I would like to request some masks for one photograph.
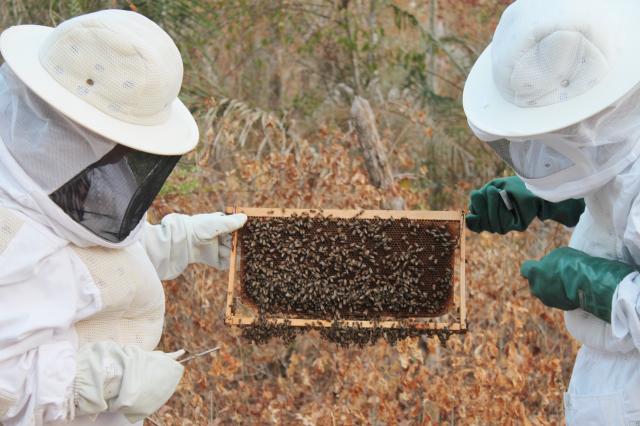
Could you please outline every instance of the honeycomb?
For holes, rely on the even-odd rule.
[[[429,318],[441,316],[449,310],[453,303],[455,254],[460,240],[460,221],[409,219],[353,218],[336,218],[304,214],[285,217],[250,217],[238,236],[240,259],[238,275],[241,283],[240,295],[242,302],[254,307],[262,315],[324,319]]]

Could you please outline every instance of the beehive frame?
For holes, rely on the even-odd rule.
[[[376,321],[352,319],[331,320],[307,318],[276,317],[272,315],[265,319],[269,323],[276,325],[285,325],[293,327],[331,327],[337,325],[341,327],[362,328],[387,328],[392,329],[403,328],[438,331],[445,330],[455,333],[465,332],[467,328],[466,313],[466,282],[465,231],[464,212],[448,211],[403,211],[381,210],[341,210],[262,208],[232,207],[226,207],[226,214],[243,213],[250,217],[266,217],[279,218],[305,214],[311,217],[329,217],[337,219],[400,219],[460,222],[460,232],[457,250],[459,303],[458,307],[459,313],[457,321],[443,322],[437,322],[437,318],[420,318],[416,317],[399,319],[385,318]],[[242,326],[253,325],[258,321],[258,317],[240,315],[235,312],[235,304],[238,296],[236,291],[238,266],[238,230],[232,235],[232,245],[225,315],[225,323],[229,325]]]

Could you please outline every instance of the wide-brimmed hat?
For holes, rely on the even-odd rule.
[[[636,87],[640,81],[640,20],[640,2],[632,0],[518,0],[507,8],[499,23],[492,42],[481,55],[473,67],[464,88],[463,105],[469,122],[477,129],[488,134],[518,138],[543,134],[568,127],[596,114],[613,104]]]
[[[18,77],[35,93],[53,107],[71,119],[92,131],[123,145],[145,152],[162,155],[180,155],[192,150],[198,142],[199,134],[194,118],[186,107],[177,97],[182,83],[183,65],[178,49],[167,33],[149,19],[135,12],[119,10],[105,10],[69,19],[55,28],[33,25],[21,25],[8,28],[0,36],[0,51],[6,62]]]

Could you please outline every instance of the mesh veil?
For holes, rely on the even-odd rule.
[[[488,143],[500,157],[506,161],[526,183],[529,188],[540,196],[551,201],[557,201],[569,198],[578,198],[601,187],[636,160],[640,153],[640,88],[637,87],[623,98],[600,113],[569,127],[545,134],[505,139],[500,135],[489,134],[478,129],[470,122],[470,127],[478,138]]]
[[[118,145],[99,160],[83,170],[50,195],[51,199],[73,219],[104,239],[114,242],[122,241],[140,221],[181,156],[162,156],[140,152],[124,146]]]
[[[113,142],[82,127],[61,114],[28,89],[11,70],[5,65],[0,68],[0,75],[6,83],[6,90],[2,107],[2,126],[0,126],[0,135],[11,154],[21,167],[45,192],[50,193],[57,189],[72,178],[80,171],[97,161],[117,145]]]
[[[143,217],[147,209],[178,160],[179,156],[166,157],[139,152],[117,144],[80,126],[52,108],[26,87],[5,63],[0,69],[0,138],[3,142],[0,152],[0,190],[0,204],[20,211],[53,229],[57,234],[81,247],[96,245],[115,248],[125,246],[137,240]]]

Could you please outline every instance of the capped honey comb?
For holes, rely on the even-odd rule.
[[[234,234],[227,300],[226,323],[235,325],[254,326],[253,332],[248,334],[255,337],[259,330],[267,334],[271,325],[275,334],[283,336],[283,328],[329,328],[337,332],[320,332],[324,336],[357,336],[357,342],[362,342],[364,336],[409,336],[409,329],[427,334],[431,331],[446,335],[466,331],[463,214],[457,212],[375,211],[236,208],[226,210],[248,214],[247,224]],[[357,333],[339,331],[355,329],[362,330]],[[460,295],[454,298],[455,283]],[[383,332],[364,332],[368,328]]]

